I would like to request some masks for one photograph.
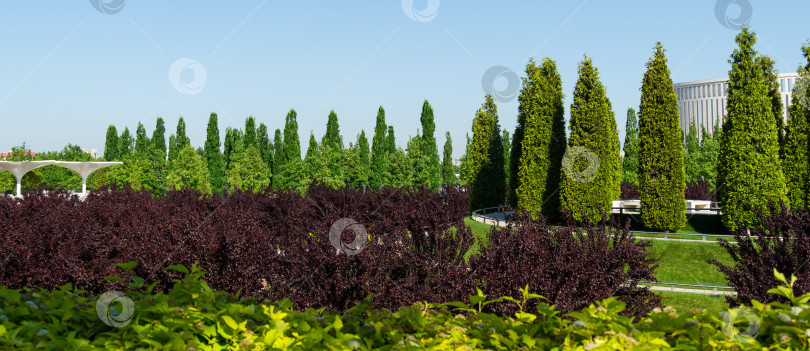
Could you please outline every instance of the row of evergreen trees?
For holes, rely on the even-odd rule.
[[[767,214],[769,201],[806,208],[810,191],[810,162],[808,138],[810,111],[806,102],[808,79],[795,86],[788,126],[783,127],[782,108],[774,61],[754,50],[756,35],[746,27],[736,38],[737,46],[730,58],[728,110],[722,126],[709,135],[704,128],[700,142],[693,122],[685,139],[680,127],[678,105],[663,45],[657,43],[642,80],[640,111],[628,109],[627,132],[624,147],[625,158],[620,158],[618,137],[613,109],[591,60],[587,55],[579,65],[570,114],[568,141],[564,140],[565,128],[562,86],[555,62],[546,57],[539,66],[531,59],[527,65],[519,100],[518,122],[508,154],[503,147],[509,139],[499,135],[497,108],[488,95],[473,123],[473,136],[463,160],[461,175],[471,185],[471,209],[500,205],[507,201],[513,206],[555,219],[562,211],[570,211],[576,220],[595,219],[609,212],[612,200],[619,199],[622,180],[639,184],[642,222],[652,230],[677,230],[685,224],[684,182],[705,179],[715,188],[724,213],[723,223],[730,229],[759,225],[757,210]],[[802,49],[809,64],[798,69],[806,78],[810,69],[810,48],[810,43]]]
[[[136,189],[142,189],[161,194],[167,189],[190,187],[208,193],[237,188],[244,190],[261,191],[267,188],[305,190],[311,182],[319,182],[334,187],[426,186],[436,188],[443,184],[456,185],[457,179],[452,161],[452,142],[448,131],[441,161],[436,141],[433,108],[425,99],[420,117],[422,130],[409,139],[405,150],[396,146],[393,126],[386,125],[384,108],[379,108],[371,144],[362,129],[355,142],[345,146],[340,132],[337,114],[333,110],[329,114],[325,133],[319,142],[311,132],[306,155],[302,157],[298,131],[297,115],[295,110],[288,111],[283,129],[276,129],[272,141],[267,126],[260,122],[257,128],[255,118],[251,116],[246,119],[244,129],[226,127],[224,141],[220,136],[217,114],[211,113],[204,147],[195,150],[190,143],[183,118],[179,119],[176,132],[169,137],[168,149],[165,140],[165,128],[163,118],[158,118],[152,137],[148,138],[144,126],[139,122],[135,139],[126,127],[119,136],[115,125],[108,126],[104,159],[123,161],[124,165],[111,168],[98,183],[128,184]]]

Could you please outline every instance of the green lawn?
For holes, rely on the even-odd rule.
[[[725,296],[716,296],[675,292],[655,291],[662,296],[662,306],[671,306],[676,309],[677,312],[685,312],[690,310],[693,308],[700,308],[708,311],[716,315],[718,312],[726,312],[729,307],[725,300]]]

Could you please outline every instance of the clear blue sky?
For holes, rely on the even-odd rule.
[[[434,108],[440,149],[447,130],[453,135],[455,157],[461,156],[474,113],[483,101],[482,77],[491,66],[504,66],[522,76],[527,59],[549,57],[556,61],[563,79],[567,117],[578,63],[586,53],[592,57],[615,110],[622,140],[627,106],[638,106],[641,77],[656,40],[664,43],[675,82],[725,77],[737,30],[727,28],[717,19],[714,0],[662,1],[488,1],[414,0],[410,11],[403,10],[403,1],[170,1],[125,1],[123,7],[98,11],[90,1],[4,2],[0,7],[0,40],[3,44],[0,85],[0,152],[25,141],[34,151],[58,150],[68,143],[103,150],[107,125],[134,130],[140,120],[151,135],[157,115],[167,120],[167,136],[174,131],[178,117],[183,116],[193,145],[202,146],[209,113],[220,115],[220,128],[241,127],[249,114],[272,129],[281,128],[288,109],[297,109],[303,148],[311,130],[320,140],[330,108],[337,112],[345,142],[354,141],[362,127],[371,138],[378,106],[385,106],[387,122],[394,125],[399,146],[417,132],[422,101],[427,98]],[[736,0],[751,5],[751,26],[759,36],[758,51],[774,58],[780,72],[793,72],[802,61],[799,49],[810,37],[806,24],[809,1]],[[516,122],[517,100],[498,102],[501,127],[513,132]],[[178,68],[180,90],[174,87],[168,73],[174,62],[187,57],[200,64]],[[205,69],[204,85],[194,85],[195,67]],[[731,4],[727,15],[734,19],[745,9]],[[495,80],[495,90],[507,88],[509,80],[503,77]],[[110,1],[95,0],[102,10]]]

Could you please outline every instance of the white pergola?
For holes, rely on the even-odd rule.
[[[89,175],[100,169],[116,165],[124,164],[121,162],[76,162],[47,160],[48,161],[21,161],[17,162],[11,161],[0,161],[0,169],[8,171],[16,177],[16,193],[19,198],[21,195],[21,181],[24,175],[32,170],[49,165],[54,165],[70,169],[78,173],[82,178],[82,195],[86,195],[86,182]]]

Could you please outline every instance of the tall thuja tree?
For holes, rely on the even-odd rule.
[[[119,150],[119,137],[115,125],[110,125],[107,130],[105,146],[104,157],[107,161],[111,161],[118,160]]]
[[[451,137],[450,132],[446,132],[446,140],[443,148],[442,167],[442,172],[443,184],[449,186],[453,186],[458,183],[455,174],[453,165],[452,152],[452,141]]]
[[[680,126],[679,108],[663,46],[657,41],[654,54],[647,63],[647,69],[643,78],[641,94],[639,132],[639,162],[638,169],[641,206],[640,212],[643,223],[649,228],[660,231],[673,231],[682,227],[686,220],[684,190],[685,192],[683,145]]]
[[[388,153],[386,133],[387,128],[385,120],[385,111],[381,105],[378,110],[371,149],[370,186],[374,188],[378,188],[384,184],[389,160]]]
[[[299,172],[302,166],[301,151],[298,131],[297,114],[295,110],[290,110],[285,119],[285,125],[283,135],[283,164],[280,170],[277,174],[281,177],[279,186],[284,189],[294,186],[298,183],[300,179]]]
[[[770,102],[771,112],[774,118],[779,148],[780,148],[780,157],[783,156],[784,138],[784,127],[783,106],[778,77],[778,72],[775,68],[775,62],[769,56],[759,56],[756,61],[762,69],[765,80],[768,87],[768,95]]]
[[[502,139],[504,154],[504,170],[506,178],[507,186],[507,196],[510,192],[509,188],[510,172],[510,167],[511,145],[511,137],[509,132],[505,127],[502,131]]]
[[[517,189],[520,188],[520,180],[519,176],[520,164],[523,146],[525,122],[529,108],[531,92],[537,90],[536,85],[539,83],[534,80],[536,76],[535,72],[539,69],[534,60],[530,59],[526,66],[525,72],[526,77],[522,78],[522,87],[518,97],[519,101],[517,122],[515,130],[512,137],[509,161],[509,193],[508,198],[512,207],[518,208],[518,200]],[[462,176],[462,183],[465,177]]]
[[[180,150],[190,145],[190,140],[186,134],[186,125],[184,121],[183,117],[180,117],[177,124],[176,133],[172,135],[174,138],[170,137],[169,146],[169,153],[168,157],[170,162],[170,168],[175,163],[171,162],[176,158]]]
[[[281,130],[277,128],[274,133],[273,146],[273,156],[272,167],[271,172],[273,173],[272,182],[274,188],[280,187],[278,182],[282,179],[278,175],[280,172],[280,170],[284,164],[284,157],[283,138]]]
[[[685,173],[685,180],[690,182],[700,180],[700,176],[699,174],[701,169],[700,160],[700,142],[698,138],[697,126],[693,118],[689,126],[689,131],[685,137],[683,152]]]
[[[470,134],[466,134],[465,153],[460,157],[459,176],[459,182],[461,186],[470,186],[470,162],[468,156],[470,154],[471,146],[471,139],[469,135]]]
[[[473,134],[470,152],[467,156],[470,163],[470,196],[469,205],[472,210],[501,205],[505,199],[506,181],[505,176],[502,144],[497,112],[497,108],[491,96],[487,94],[481,108],[476,113],[472,128]]]
[[[150,141],[148,138],[147,133],[143,124],[139,122],[136,130],[135,149],[136,154],[140,157],[148,158],[148,154],[150,147]]]
[[[132,153],[134,146],[134,139],[129,130],[126,126],[119,139],[119,150],[118,154],[119,158],[123,159],[127,157]]]
[[[429,175],[428,185],[433,188],[437,188],[441,183],[441,173],[440,162],[437,144],[435,136],[435,125],[433,109],[426,99],[423,104],[420,120],[422,127],[421,144],[427,159],[427,171]]]
[[[234,151],[235,139],[235,130],[230,127],[226,127],[225,134],[223,149],[223,160],[225,172],[224,173],[228,174],[232,168],[230,161],[231,159],[231,155]]]
[[[218,118],[216,113],[211,113],[207,127],[207,135],[204,147],[204,157],[208,167],[210,180],[214,190],[218,192],[225,187],[226,181],[225,164],[223,161],[221,150],[220,148],[221,144],[218,125]]]
[[[338,119],[336,114],[334,110],[331,110],[328,116],[328,119],[326,127],[326,132],[322,138],[321,145],[324,146],[333,146],[337,148],[342,148],[343,146],[342,137],[340,133]]]
[[[359,189],[369,185],[370,177],[370,156],[369,143],[364,131],[361,130],[355,145],[351,145],[348,149],[344,150],[344,163],[346,167],[343,177],[346,185]]]
[[[255,118],[252,116],[248,116],[246,119],[244,133],[244,138],[243,142],[246,149],[250,146],[258,147],[257,140]]]
[[[153,148],[160,151],[164,158],[164,161],[167,156],[166,152],[167,148],[165,136],[165,124],[164,120],[159,116],[156,121],[156,127],[154,131],[151,140],[152,149]]]
[[[273,146],[269,138],[268,129],[264,123],[260,123],[259,127],[257,131],[257,148],[263,160],[270,170],[272,166]]]
[[[540,66],[526,69],[533,75],[526,78],[524,87],[519,97],[519,117],[522,121],[522,146],[518,172],[519,185],[517,191],[518,206],[534,214],[541,212],[547,217],[556,218],[560,211],[559,189],[563,157],[566,149],[565,141],[563,137],[565,133],[563,95],[561,78],[556,67],[556,63],[549,58],[545,58]],[[528,65],[536,65],[531,59]]]
[[[623,147],[624,155],[622,162],[622,181],[625,182],[637,183],[638,162],[639,128],[635,109],[628,107],[625,131],[625,138]]]
[[[430,160],[427,150],[427,145],[421,137],[418,129],[416,135],[410,138],[407,143],[407,158],[411,176],[410,179],[410,183],[415,186],[430,186],[431,176],[429,164]]]
[[[783,171],[785,176],[787,191],[790,203],[795,208],[809,208],[810,200],[808,196],[810,189],[810,158],[808,138],[810,131],[810,93],[808,81],[810,77],[810,41],[802,48],[803,54],[807,61],[806,65],[798,68],[798,72],[802,75],[803,79],[794,85],[792,96],[793,103],[790,107],[788,124],[785,139]]]
[[[785,205],[790,206],[786,193],[785,179],[781,169],[778,140],[771,102],[768,96],[768,83],[762,68],[758,63],[757,54],[753,47],[756,42],[756,35],[746,26],[735,39],[740,48],[735,49],[730,60],[732,67],[728,74],[730,79],[727,97],[728,103],[728,113],[723,124],[718,161],[718,196],[723,212],[723,223],[731,230],[761,225],[761,221],[757,211],[761,211],[765,216],[769,215],[769,201],[777,202],[786,201]]]
[[[568,140],[569,158],[564,159],[563,166],[565,171],[561,178],[561,209],[569,212],[575,220],[580,221],[587,217],[592,221],[598,220],[604,213],[609,215],[615,191],[615,183],[618,178],[619,170],[614,164],[618,164],[619,153],[618,146],[611,140],[616,137],[613,128],[615,124],[615,117],[606,94],[605,88],[598,78],[598,70],[594,67],[591,59],[587,56],[578,66],[578,79],[575,85],[569,123],[570,135]]]
[[[318,168],[320,159],[319,150],[320,146],[312,130],[309,139],[308,147],[304,156],[303,163],[302,182],[298,185],[308,186],[311,181],[316,179],[320,170]]]

